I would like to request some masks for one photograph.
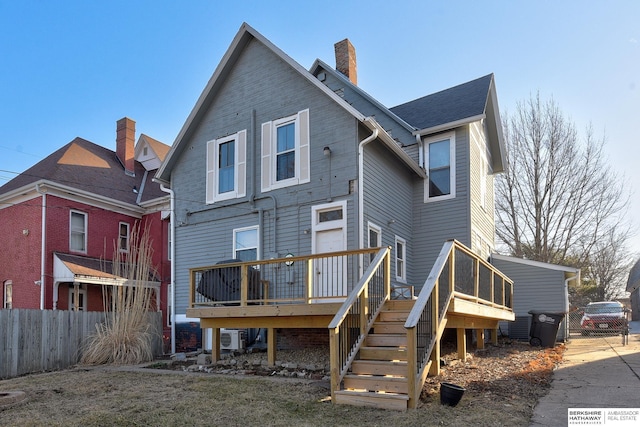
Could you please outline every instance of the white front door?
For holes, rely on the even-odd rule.
[[[312,208],[312,223],[313,231],[312,242],[314,254],[319,254],[346,250],[346,201],[316,206]],[[312,302],[339,302],[344,300],[347,294],[346,265],[347,257],[330,257],[318,259],[314,263],[314,273],[313,296],[318,298]]]

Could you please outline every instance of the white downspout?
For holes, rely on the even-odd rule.
[[[565,340],[568,339],[570,331],[569,330],[569,313],[570,309],[569,304],[569,299],[568,284],[569,282],[577,279],[579,282],[580,278],[580,271],[578,270],[574,275],[565,279],[564,284],[564,297],[565,305],[564,310],[566,314],[565,316],[564,335]]]
[[[170,267],[171,271],[170,276],[170,281],[171,295],[169,296],[171,301],[171,311],[170,315],[171,325],[171,354],[175,353],[175,298],[175,194],[173,190],[164,186],[162,183],[160,187],[162,191],[170,194],[170,238],[171,242],[170,249],[170,254],[171,262]]]
[[[364,173],[363,169],[364,165],[364,146],[377,138],[379,132],[377,127],[373,129],[372,134],[360,142],[358,146],[358,211],[359,225],[358,223],[359,231],[359,249],[364,249],[364,228],[363,230],[364,222],[364,202],[363,187]]]
[[[40,185],[38,182],[36,185],[36,191],[42,195],[42,206],[41,229],[41,263],[40,286],[41,289],[40,294],[40,310],[44,310],[45,302],[45,282],[46,252],[45,254],[46,246],[46,193],[40,190]]]

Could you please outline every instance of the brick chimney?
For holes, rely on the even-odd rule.
[[[134,156],[135,134],[135,121],[134,121],[126,117],[117,121],[116,152],[116,156],[123,165],[125,169],[125,173],[133,175],[134,173]]]
[[[357,85],[357,68],[355,48],[347,38],[334,45],[336,61],[336,69],[347,77],[355,85]]]

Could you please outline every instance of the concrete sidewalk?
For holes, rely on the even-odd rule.
[[[640,321],[630,322],[630,333],[627,345],[623,345],[621,335],[583,338],[575,337],[567,343],[563,360],[554,373],[550,392],[539,401],[534,411],[530,427],[543,426],[566,426],[568,422],[568,408],[640,408],[639,392],[640,388]]]

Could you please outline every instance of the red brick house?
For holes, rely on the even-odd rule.
[[[103,293],[122,284],[122,278],[113,276],[110,263],[116,248],[124,248],[135,225],[149,226],[152,241],[154,273],[146,286],[155,288],[155,306],[163,312],[166,342],[170,335],[169,317],[170,309],[168,286],[170,279],[169,240],[169,196],[152,178],[164,159],[170,147],[143,134],[135,141],[135,122],[127,117],[117,121],[116,152],[78,137],[0,188],[0,221],[3,249],[0,253],[0,308],[17,308],[103,311]]]

